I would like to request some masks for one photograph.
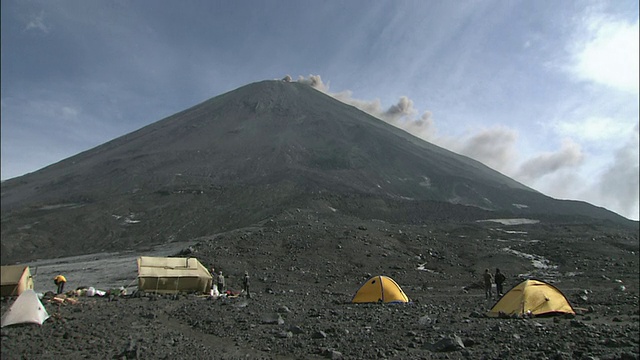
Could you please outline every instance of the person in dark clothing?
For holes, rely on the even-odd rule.
[[[221,270],[219,273],[217,277],[217,285],[219,293],[222,294],[226,292],[225,279]]]
[[[249,290],[249,275],[247,271],[246,270],[244,275],[243,282],[243,290],[246,294],[246,295],[249,299],[251,296]]]
[[[486,299],[492,298],[492,290],[491,292],[492,284],[492,275],[490,274],[488,269],[485,269],[485,271],[483,275],[484,282],[485,296]]]
[[[506,277],[501,273],[499,268],[496,268],[496,271],[494,276],[494,280],[496,284],[497,292],[497,296],[498,298],[502,296],[503,294],[503,284],[506,279]]]

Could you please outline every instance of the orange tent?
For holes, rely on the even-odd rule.
[[[392,279],[386,276],[375,276],[364,283],[354,296],[351,303],[361,303],[384,302],[382,303],[399,302],[406,303],[410,301],[408,297],[397,283]]]
[[[511,289],[501,298],[497,302],[492,308],[487,315],[493,317],[497,317],[503,315],[509,316],[516,315],[532,315],[536,316],[548,314],[561,313],[575,314],[574,310],[562,292],[554,286],[543,281],[530,279],[522,282]]]

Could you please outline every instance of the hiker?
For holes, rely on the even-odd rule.
[[[497,296],[498,298],[502,296],[503,294],[503,284],[506,279],[506,277],[501,273],[499,268],[496,268],[496,271],[494,276],[494,280],[496,284],[497,292]]]
[[[54,284],[57,285],[57,294],[61,294],[63,292],[64,286],[67,280],[66,279],[63,275],[57,275],[54,279]]]
[[[492,293],[491,289],[492,285],[492,275],[490,274],[488,269],[487,270],[486,268],[483,276],[484,280],[485,298],[487,299],[492,298]]]
[[[243,280],[243,290],[246,294],[246,295],[249,299],[251,296],[249,290],[249,276],[248,271],[245,271],[244,277]]]
[[[217,285],[219,293],[222,294],[225,292],[225,279],[223,275],[222,271],[220,271],[217,278]]]

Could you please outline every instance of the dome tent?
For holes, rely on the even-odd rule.
[[[39,299],[37,294],[31,289],[25,289],[18,297],[8,310],[2,315],[0,327],[3,327],[16,324],[31,323],[42,325],[50,316]]]
[[[517,316],[532,315],[537,316],[555,314],[575,314],[574,310],[562,292],[554,286],[543,281],[533,279],[529,279],[522,282],[515,286],[501,297],[491,309],[487,315],[491,317],[508,316]]]
[[[408,297],[397,283],[392,279],[386,276],[375,276],[364,283],[356,293],[351,302],[354,303],[373,303],[377,302],[390,303],[406,303],[410,301]]]

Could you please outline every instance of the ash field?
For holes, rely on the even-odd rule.
[[[38,358],[199,359],[365,359],[370,358],[403,359],[637,359],[639,355],[638,241],[626,233],[591,226],[502,220],[432,226],[395,225],[381,221],[319,219],[310,213],[298,212],[256,226],[204,238],[184,247],[143,252],[139,255],[162,255],[176,249],[175,255],[196,257],[206,266],[214,266],[226,274],[229,288],[240,290],[243,271],[249,271],[251,297],[213,299],[192,294],[132,297],[79,297],[76,304],[58,304],[42,300],[51,317],[42,326],[26,325],[2,328],[2,359]],[[485,318],[496,299],[485,300],[479,277],[484,269],[498,267],[507,275],[505,291],[528,277],[551,282],[566,295],[578,315],[513,319]],[[351,297],[370,276],[385,275],[394,278],[413,302],[407,304],[351,304]],[[97,272],[104,266],[104,277],[82,278],[82,269],[70,270],[68,288],[87,286],[105,289],[110,286],[127,286],[130,279],[109,268],[109,259],[94,262]],[[55,289],[48,274],[40,269],[35,290],[42,292]],[[132,260],[128,266],[135,271],[133,254],[122,254]],[[11,302],[2,301],[3,313]],[[130,295],[135,289],[135,284],[127,289]],[[122,259],[112,263],[123,265]]]

